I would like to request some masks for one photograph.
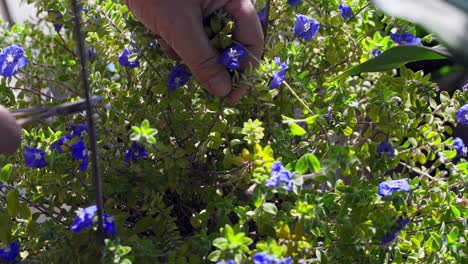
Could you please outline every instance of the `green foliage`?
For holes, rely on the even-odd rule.
[[[84,172],[79,170],[80,161],[73,158],[71,150],[78,136],[62,145],[63,153],[51,149],[52,143],[71,133],[75,124],[86,123],[84,115],[60,116],[23,127],[23,147],[37,148],[46,152],[48,165],[40,169],[25,167],[22,149],[16,156],[1,156],[0,189],[0,247],[19,240],[21,248],[20,260],[28,263],[208,263],[233,259],[238,263],[251,263],[255,253],[264,252],[279,259],[292,257],[294,263],[463,263],[468,261],[466,179],[468,168],[466,157],[457,157],[452,134],[457,122],[454,112],[468,102],[468,92],[441,93],[427,72],[409,70],[403,64],[420,58],[440,58],[423,48],[396,46],[388,36],[392,31],[417,33],[415,26],[405,21],[386,16],[362,0],[351,2],[355,16],[345,21],[338,12],[339,0],[310,0],[292,8],[284,1],[271,1],[270,21],[264,55],[258,68],[232,74],[235,84],[248,84],[251,88],[237,105],[229,105],[205,91],[195,79],[171,92],[167,88],[169,70],[178,63],[166,59],[153,34],[140,24],[121,1],[92,1],[83,3],[89,14],[82,14],[87,47],[96,52],[88,61],[92,94],[100,96],[109,107],[96,109],[98,164],[103,180],[104,212],[114,216],[117,234],[108,237],[103,248],[98,244],[95,226],[76,234],[69,229],[79,209],[95,204],[94,180],[89,169]],[[9,27],[0,22],[0,48],[16,43],[23,46],[30,63],[13,77],[0,79],[0,103],[11,109],[53,105],[74,101],[82,97],[79,59],[73,31],[73,18],[69,1],[27,0],[39,7],[38,22]],[[220,11],[203,21],[209,38],[220,49],[230,44],[235,23]],[[296,12],[318,19],[321,29],[309,42],[299,39],[291,32]],[[377,185],[384,180],[409,178],[411,192],[396,191],[390,196],[380,197]],[[267,187],[274,163],[280,161],[289,172],[281,175],[291,181],[291,189]],[[278,69],[274,57],[289,64],[284,83],[271,91],[267,85]],[[129,60],[140,60],[141,66],[134,69],[118,65],[118,55],[134,45],[139,49]],[[389,244],[381,245],[382,237],[391,233],[400,217],[411,221]],[[148,155],[127,163],[123,159],[134,142],[144,147]],[[377,147],[385,139],[395,148],[394,158],[377,153]],[[65,24],[60,33],[53,31],[53,23]],[[266,3],[260,0],[255,4],[258,12]],[[373,60],[372,50],[385,51]],[[57,11],[62,16],[46,15],[49,10]],[[82,139],[90,146],[86,133]]]

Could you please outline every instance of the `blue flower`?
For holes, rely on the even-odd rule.
[[[79,141],[71,146],[72,152],[72,156],[76,159],[81,160],[81,162],[79,166],[79,169],[84,172],[85,171],[87,170],[88,166],[88,150],[83,140],[79,140]]]
[[[119,57],[118,60],[119,64],[120,64],[123,66],[131,68],[136,68],[140,66],[140,61],[138,60],[133,61],[129,61],[129,55],[134,54],[127,48],[125,48],[123,52]]]
[[[226,49],[220,57],[218,61],[222,64],[227,68],[233,70],[239,68],[241,63],[242,58],[246,57],[245,50],[244,52],[244,47],[241,45],[235,45],[231,47],[227,49]]]
[[[74,135],[67,135],[63,137],[62,137],[56,141],[52,143],[50,147],[52,151],[54,150],[61,154],[63,151],[62,146],[68,141],[74,138],[76,136]]]
[[[111,215],[105,214],[103,216],[103,227],[105,231],[111,235],[114,235],[116,232],[115,224],[114,219],[115,218]]]
[[[29,60],[24,56],[24,50],[20,44],[14,44],[3,49],[0,53],[0,75],[6,77],[10,77],[14,75],[18,70],[24,67],[28,64]]]
[[[456,117],[458,121],[459,122],[463,124],[468,124],[468,104],[466,104],[459,108],[461,109],[456,111]]]
[[[352,15],[353,17],[353,12],[351,6],[349,6],[345,5],[345,2],[342,2],[339,6],[339,10],[340,14],[343,18],[345,20],[349,19]]]
[[[377,151],[378,153],[380,157],[383,153],[387,155],[388,158],[394,158],[394,150],[391,144],[384,140],[379,144],[377,148]]]
[[[170,72],[168,76],[168,90],[173,91],[177,88],[181,87],[186,84],[189,80],[191,77],[193,75],[185,71],[185,69],[183,65],[177,65],[179,66],[172,67]]]
[[[15,241],[9,245],[5,247],[0,249],[0,256],[4,261],[8,262],[13,261],[18,257],[19,253],[19,242],[17,241]]]
[[[97,210],[97,205],[93,205],[86,208],[81,208],[76,211],[77,215],[75,219],[73,224],[69,228],[74,232],[81,232],[84,228],[88,228],[92,226],[92,221],[95,214]]]
[[[303,0],[287,0],[287,3],[292,6],[295,6],[303,2],[301,1]]]
[[[277,69],[273,71],[273,75],[270,81],[269,85],[269,89],[274,89],[280,85],[284,81],[286,72],[289,67],[288,66],[286,63],[282,62],[281,61],[279,57],[276,57],[272,60],[276,63]]]
[[[457,156],[455,157],[462,157],[465,152],[465,145],[463,139],[462,139],[458,137],[454,139],[454,143],[453,145],[455,148],[457,152]]]
[[[77,124],[79,125],[75,125],[73,129],[73,134],[74,136],[78,136],[82,138],[84,135],[84,134],[88,133],[88,125],[86,124]]]
[[[296,14],[296,20],[293,27],[293,33],[299,37],[302,38],[306,40],[310,40],[318,31],[320,27],[320,25],[317,20],[301,14]]]
[[[142,158],[147,158],[148,156],[148,152],[146,152],[145,148],[141,146],[140,146],[135,142],[134,141],[130,149],[128,149],[124,158],[124,162],[130,164],[131,161],[141,157]]]
[[[87,158],[88,154],[88,151],[85,144],[83,140],[79,140],[79,141],[71,146],[72,152],[73,157],[77,159],[83,159]]]
[[[408,180],[408,178],[402,178],[404,179],[391,180],[380,182],[378,186],[378,191],[380,196],[384,197],[390,195],[395,191],[402,191],[409,192],[411,191],[410,186]]]
[[[384,245],[389,243],[395,239],[403,228],[410,222],[410,219],[408,218],[404,219],[404,221],[402,217],[400,217],[396,220],[396,224],[394,228],[387,234],[383,236],[381,240],[381,244]]]
[[[232,259],[227,260],[226,262],[222,261],[217,262],[216,264],[236,264],[236,262]]]
[[[401,35],[397,33],[392,33],[394,34],[390,34],[390,38],[396,43],[400,45],[418,45],[421,41],[421,39],[420,38],[416,38],[413,34],[409,33],[405,33],[402,35]]]
[[[281,183],[285,184],[284,185],[284,188],[289,191],[292,190],[292,175],[290,171],[285,169],[282,163],[280,162],[275,162],[272,166],[270,177],[270,178],[266,180],[266,186],[268,187],[279,188]]]
[[[254,264],[273,264],[276,262],[276,258],[274,256],[270,255],[269,255],[265,252],[257,252],[253,257]]]
[[[382,52],[379,50],[375,50],[371,53],[376,57],[379,56]]]
[[[42,168],[46,166],[47,166],[47,162],[45,158],[46,154],[45,152],[39,149],[34,149],[26,147],[25,148],[24,157],[25,161],[25,165],[28,167],[35,168]]]

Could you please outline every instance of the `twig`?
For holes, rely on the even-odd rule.
[[[370,2],[368,3],[361,8],[350,18],[344,23],[348,24],[351,21],[361,12],[371,4]]]
[[[400,161],[399,164],[400,164],[409,169],[421,175],[422,176],[428,177],[428,178],[432,180],[437,181],[437,179],[427,173],[420,170],[409,165],[405,163]]]

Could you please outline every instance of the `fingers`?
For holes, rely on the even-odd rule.
[[[17,124],[15,119],[8,110],[0,106],[0,154],[13,154],[17,150],[21,143],[21,136],[22,132],[21,127]]]
[[[223,9],[232,16],[236,26],[235,26],[233,34],[235,40],[244,45],[248,52],[248,57],[241,65],[240,69],[245,70],[250,63],[255,69],[258,65],[263,52],[264,42],[263,31],[255,9],[250,0],[230,0]],[[232,104],[238,101],[248,88],[247,86],[243,86],[232,91],[227,98],[227,102]]]
[[[231,91],[231,79],[229,74],[225,68],[218,61],[219,54],[211,44],[203,28],[202,21],[202,13],[200,7],[194,6],[187,4],[180,4],[181,9],[188,8],[187,10],[178,10],[178,16],[169,16],[165,18],[166,26],[162,26],[159,33],[164,39],[187,65],[195,76],[210,93],[216,96],[225,96]]]

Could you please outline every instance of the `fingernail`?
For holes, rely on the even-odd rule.
[[[215,96],[224,96],[228,94],[230,92],[231,88],[231,80],[228,74],[224,74],[219,74],[212,78],[208,81],[208,86],[207,88],[209,92]]]

